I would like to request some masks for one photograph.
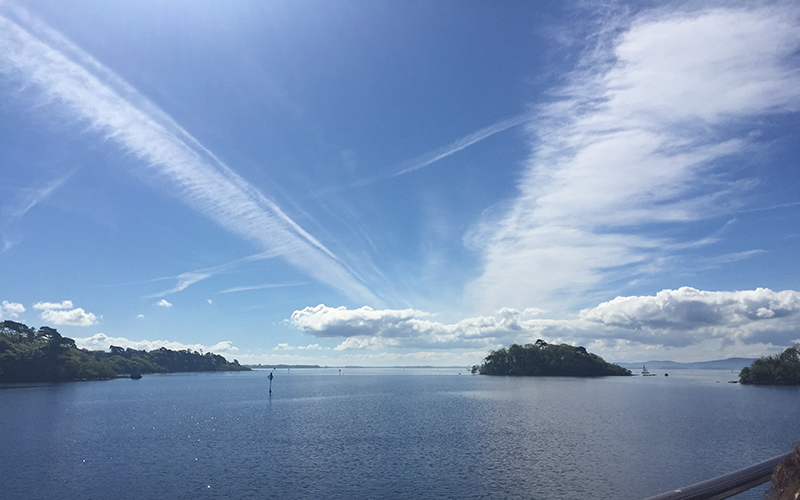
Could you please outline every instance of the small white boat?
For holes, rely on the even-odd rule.
[[[641,375],[644,376],[656,376],[656,374],[652,373],[651,373],[647,370],[645,365],[643,363],[643,367]]]

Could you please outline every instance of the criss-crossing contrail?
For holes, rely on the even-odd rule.
[[[211,153],[170,117],[118,76],[45,24],[32,18],[20,8],[10,7],[0,14],[0,74],[21,87],[34,90],[48,106],[56,107],[88,125],[91,129],[139,160],[139,166],[145,174],[168,186],[170,193],[230,232],[252,243],[261,250],[275,253],[300,271],[354,299],[378,304],[382,301],[372,293],[360,278],[326,247],[284,213],[278,206]]]

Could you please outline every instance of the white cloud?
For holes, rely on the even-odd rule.
[[[653,296],[619,297],[582,311],[577,317],[569,319],[551,319],[541,317],[542,311],[534,309],[520,311],[506,307],[491,315],[471,317],[452,323],[432,321],[429,314],[413,310],[386,310],[333,308],[322,305],[293,311],[291,323],[305,332],[318,337],[343,339],[334,351],[367,350],[382,348],[417,349],[492,349],[514,343],[531,343],[540,338],[548,342],[593,345],[609,350],[620,345],[635,346],[640,351],[649,348],[677,348],[704,345],[714,341],[718,351],[734,344],[741,351],[752,345],[786,346],[800,338],[796,325],[800,322],[800,292],[791,290],[776,292],[762,288],[752,290],[728,292],[700,291],[689,286],[674,290],[664,290]]]
[[[320,337],[345,338],[334,350],[371,349],[382,347],[428,347],[445,348],[495,345],[498,338],[506,338],[520,334],[535,334],[549,321],[533,319],[542,312],[536,308],[521,311],[505,308],[493,315],[468,318],[453,324],[429,320],[430,314],[412,309],[398,310],[377,310],[367,307],[351,310],[344,307],[333,308],[321,305],[294,311],[291,317],[292,324],[307,333]]]
[[[300,350],[322,350],[323,348],[317,343],[313,344],[311,344],[304,346],[298,346],[297,349]]]
[[[366,349],[373,349],[381,347],[386,347],[391,344],[387,340],[377,337],[370,337],[364,338],[350,337],[334,348],[335,351],[355,350]]]
[[[231,341],[223,341],[211,346],[207,346],[200,344],[186,344],[177,342],[162,340],[141,340],[135,341],[122,337],[110,337],[103,333],[98,333],[90,337],[82,338],[75,338],[76,345],[80,348],[91,350],[107,350],[111,345],[139,350],[149,351],[158,349],[162,347],[173,350],[189,350],[217,353],[231,353],[238,350]]]
[[[702,291],[687,286],[674,290],[663,290],[654,296],[642,296],[620,297],[581,312],[580,317],[590,323],[606,327],[605,336],[614,336],[643,343],[680,346],[693,344],[709,338],[720,338],[728,342],[738,341],[745,343],[768,342],[777,345],[787,345],[800,336],[796,326],[800,320],[800,292],[789,290],[777,292],[764,288],[734,292]]]
[[[9,302],[5,300],[0,305],[0,320],[10,319],[14,319],[18,318],[20,314],[25,312],[25,307],[19,303]]]
[[[323,348],[318,344],[311,344],[304,346],[298,346],[294,347],[287,343],[279,343],[272,349],[277,351],[300,350],[322,350]]]
[[[138,313],[137,318],[142,319],[146,318],[145,317],[145,315],[143,314],[139,314]]]
[[[141,161],[142,172],[158,179],[175,196],[227,230],[256,245],[264,251],[277,254],[299,270],[355,299],[376,303],[381,301],[334,254],[290,218],[274,203],[223,163],[180,126],[123,80],[55,31],[14,6],[6,6],[7,16],[0,15],[0,71],[6,78],[40,94],[47,104],[65,111]],[[195,276],[180,282],[173,290],[190,285]]]
[[[232,341],[222,341],[203,349],[204,351],[217,353],[220,352],[229,352],[238,351],[239,349],[233,345]]]
[[[39,302],[34,304],[33,306],[35,309],[46,310],[56,310],[69,309],[73,308],[73,303],[69,300],[65,300],[59,303],[47,302]]]
[[[39,302],[33,305],[34,309],[42,310],[41,317],[44,321],[50,324],[60,325],[81,326],[90,326],[97,323],[97,318],[95,314],[88,312],[81,308],[74,308],[72,301],[65,300],[59,303],[45,302]]]
[[[761,8],[720,8],[673,13],[663,8],[638,17],[621,34],[588,57],[571,78],[572,83],[554,92],[562,98],[542,108],[529,126],[534,149],[519,183],[519,195],[505,210],[490,215],[467,236],[468,243],[484,254],[484,274],[470,285],[468,293],[480,311],[490,311],[502,306],[521,307],[532,304],[568,310],[588,292],[611,281],[660,270],[670,254],[685,248],[688,242],[644,232],[643,227],[669,223],[676,226],[736,209],[736,194],[749,186],[751,181],[716,175],[722,170],[721,158],[754,150],[746,128],[740,126],[769,114],[795,112],[800,108],[800,73],[795,55],[800,45],[800,13],[793,3]]]
[[[169,308],[173,306],[173,304],[169,302],[165,299],[162,299],[157,302],[154,305],[161,307]]]

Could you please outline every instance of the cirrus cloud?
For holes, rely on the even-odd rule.
[[[768,6],[673,10],[669,7],[646,11],[615,30],[590,53],[564,86],[553,90],[559,99],[538,109],[537,117],[529,123],[532,151],[518,183],[519,195],[503,209],[490,214],[465,239],[484,256],[483,274],[469,285],[468,294],[479,312],[535,304],[567,312],[583,306],[589,291],[606,298],[608,283],[663,272],[676,255],[700,244],[689,224],[740,209],[741,194],[756,182],[732,171],[724,160],[733,156],[756,157],[759,147],[750,134],[765,117],[800,111],[800,70],[796,56],[800,43],[800,11],[795,4],[785,3]],[[756,248],[741,256],[756,256]]]
[[[86,124],[93,130],[139,161],[139,172],[164,184],[175,197],[231,233],[255,245],[263,251],[279,256],[299,271],[355,299],[378,303],[382,302],[343,261],[286,214],[279,206],[224,163],[163,111],[116,74],[47,25],[31,16],[22,7],[0,4],[0,70],[0,74],[7,80],[36,93],[48,106]],[[161,294],[174,293],[208,277],[203,273],[182,275],[177,285]]]

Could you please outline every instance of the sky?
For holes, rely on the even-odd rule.
[[[399,366],[465,366],[478,364],[492,348],[536,342],[579,344],[615,363],[663,359],[686,362],[777,353],[800,339],[800,6],[795,2],[698,2],[260,1],[0,1],[0,319],[54,327],[84,348],[189,349],[215,352],[240,363]]]

